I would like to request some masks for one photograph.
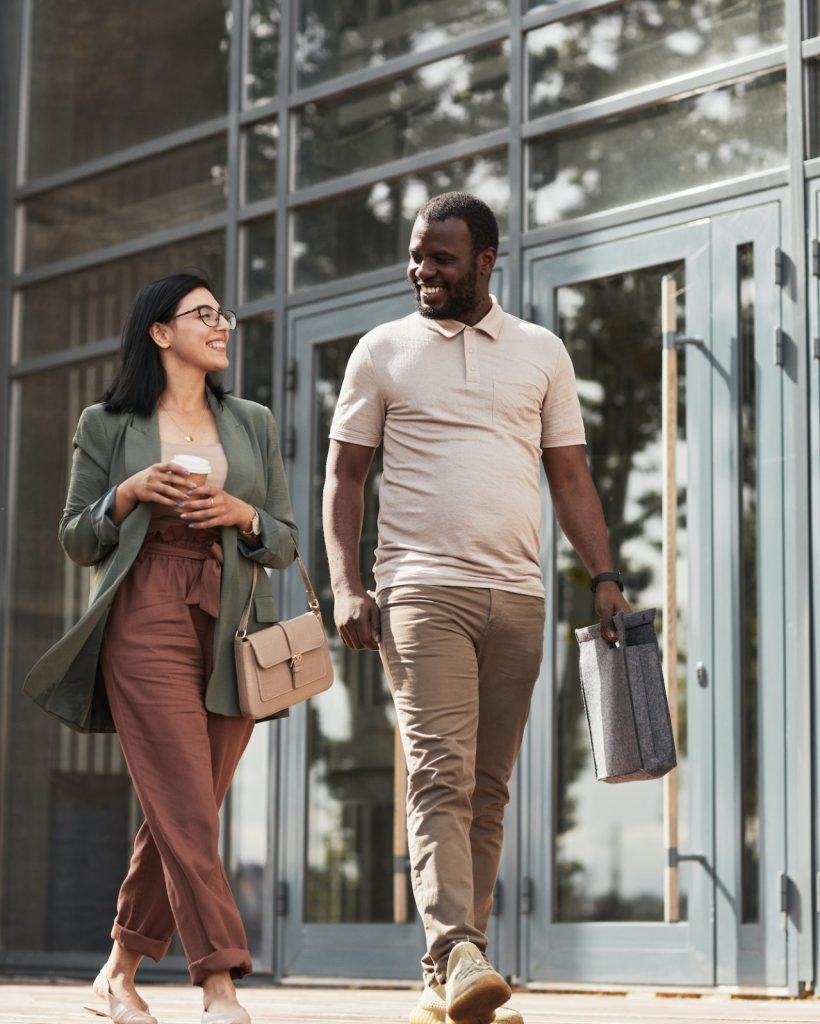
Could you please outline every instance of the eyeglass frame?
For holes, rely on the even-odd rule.
[[[220,307],[216,309],[208,304],[201,304],[186,311],[176,314],[170,318],[172,320],[191,313],[196,312],[201,321],[207,326],[218,327],[220,315],[225,320],[228,325],[229,330],[234,330],[237,322],[237,317],[234,311],[224,309]],[[203,317],[200,310],[207,309],[217,314],[217,323],[211,326]],[[233,323],[230,322],[232,317]]]

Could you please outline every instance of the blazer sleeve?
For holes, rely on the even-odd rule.
[[[76,563],[83,566],[93,565],[105,558],[119,543],[119,528],[112,519],[116,495],[116,486],[109,486],[109,473],[110,447],[98,411],[93,409],[85,409],[80,418],[73,441],[74,449],[66,504],[59,527],[59,540],[67,555]]]
[[[270,410],[265,410],[267,463],[266,471],[267,483],[266,497],[263,507],[254,506],[259,515],[261,531],[260,536],[261,546],[257,547],[247,543],[237,531],[239,551],[246,557],[268,568],[286,568],[295,560],[298,540],[298,530],[294,519],[286,476],[280,450],[277,426]]]

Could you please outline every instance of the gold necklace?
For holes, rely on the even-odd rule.
[[[185,431],[178,423],[164,404],[160,403],[160,407],[169,417],[174,425],[175,425],[182,435],[186,442],[191,443],[195,443],[195,439],[193,435]]]

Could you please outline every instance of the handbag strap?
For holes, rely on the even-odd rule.
[[[308,608],[321,619],[320,606],[305,565],[297,549],[296,560],[305,586]],[[247,635],[247,628],[258,577],[258,563],[254,561],[252,567],[252,585],[249,597],[241,617],[236,633],[236,637],[243,638]]]

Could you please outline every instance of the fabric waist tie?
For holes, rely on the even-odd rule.
[[[218,618],[220,606],[221,572],[223,557],[221,545],[215,541],[208,546],[160,540],[147,540],[143,545],[139,558],[152,554],[175,558],[182,558],[202,562],[201,570],[191,584],[185,598],[185,605],[197,606],[214,619]]]

